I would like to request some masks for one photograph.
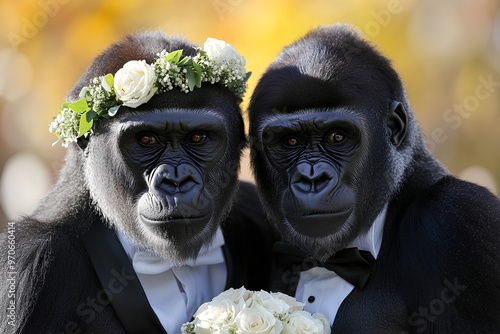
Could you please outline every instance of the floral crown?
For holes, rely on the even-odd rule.
[[[195,57],[186,56],[181,60],[183,50],[177,50],[169,53],[164,50],[157,54],[158,58],[151,66],[144,60],[132,60],[127,63],[113,75],[109,74],[94,78],[91,82],[91,86],[83,87],[79,95],[80,99],[75,102],[64,102],[59,110],[59,115],[53,118],[48,131],[57,135],[62,142],[62,146],[67,147],[70,142],[76,142],[78,137],[91,135],[94,120],[112,117],[116,115],[121,105],[134,108],[148,102],[153,95],[172,90],[176,87],[187,93],[193,90],[195,86],[199,88],[202,82],[217,83],[226,87],[241,99],[245,93],[247,81],[251,74],[245,70],[246,61],[235,49],[232,45],[220,40],[208,38],[203,47]]]

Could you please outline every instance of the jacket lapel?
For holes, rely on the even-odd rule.
[[[126,254],[114,233],[114,231],[108,228],[103,224],[99,222],[94,224],[84,237],[84,245],[90,258],[100,282],[107,297],[119,320],[125,329],[127,333],[133,334],[146,333],[156,333],[167,334],[150,305],[138,278]]]

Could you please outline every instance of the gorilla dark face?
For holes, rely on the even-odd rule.
[[[387,61],[374,50],[352,30],[343,25],[318,29],[284,50],[261,78],[253,94],[249,109],[252,162],[261,198],[268,215],[282,233],[283,239],[300,247],[311,256],[323,259],[344,248],[360,234],[367,231],[398,188],[411,155],[412,146],[408,143],[421,141],[415,124],[409,125],[408,105],[400,80]]]
[[[140,222],[149,230],[160,235],[175,235],[184,240],[187,236],[199,234],[211,220],[214,204],[210,194],[205,186],[216,162],[222,158],[226,147],[226,133],[223,121],[214,116],[187,111],[165,112],[132,116],[122,123],[119,140],[124,158],[138,174],[144,176],[147,188],[137,190],[144,192],[140,197],[137,207]]]
[[[281,194],[284,219],[288,221],[293,229],[304,236],[317,237],[338,233],[353,212],[355,201],[354,176],[354,168],[359,157],[359,147],[361,136],[360,122],[350,114],[330,112],[325,113],[317,112],[290,115],[286,118],[270,122],[265,126],[262,132],[265,153],[275,169],[282,172],[282,180],[286,187]]]

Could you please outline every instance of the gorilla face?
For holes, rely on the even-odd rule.
[[[215,116],[190,112],[162,112],[131,117],[122,123],[119,141],[122,154],[131,167],[143,176],[147,185],[147,189],[139,189],[142,193],[134,194],[139,197],[137,207],[138,217],[141,224],[152,233],[162,236],[173,236],[186,240],[199,234],[212,218],[214,206],[212,196],[207,190],[208,177],[212,172],[216,162],[220,160],[225,151],[225,139],[226,135],[223,122]]]
[[[359,148],[361,140],[360,122],[355,116],[345,113],[304,112],[268,123],[264,128],[262,132],[265,153],[276,170],[281,171],[281,182],[286,186],[281,195],[282,209],[282,214],[294,230],[302,235],[310,237],[320,237],[338,233],[352,214],[355,206],[354,169],[359,159]]]
[[[175,261],[195,256],[203,244],[209,241],[230,208],[236,188],[240,151],[244,146],[241,116],[235,110],[229,111],[215,107],[204,109],[167,107],[146,109],[137,111],[122,106],[121,115],[104,121],[100,126],[106,127],[91,137],[86,148],[86,176],[92,197],[106,218],[140,246]],[[168,99],[160,96],[155,100]]]
[[[361,233],[369,229],[370,225],[387,202],[391,193],[391,178],[397,176],[397,162],[389,159],[387,152],[394,151],[404,137],[406,115],[396,102],[386,120],[371,120],[363,114],[364,108],[315,108],[300,110],[287,114],[273,114],[260,120],[256,140],[252,140],[252,161],[262,200],[268,214],[282,233],[283,239],[300,247],[309,255],[321,260],[344,248]]]

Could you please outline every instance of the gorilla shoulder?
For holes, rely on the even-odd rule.
[[[405,223],[417,219],[421,224],[413,224],[414,228],[428,229],[429,235],[446,237],[447,240],[435,240],[440,244],[445,241],[448,247],[452,243],[466,243],[469,248],[492,241],[491,246],[500,246],[495,237],[500,234],[500,200],[487,189],[479,185],[458,179],[452,176],[448,175],[423,192],[416,196],[415,200],[407,210]]]
[[[458,179],[450,175],[443,178],[428,189],[418,194],[407,209],[402,220],[398,233],[401,243],[406,249],[403,253],[411,252],[415,263],[417,267],[421,265],[424,272],[433,270],[441,273],[440,277],[445,277],[449,280],[456,278],[469,287],[472,296],[481,296],[482,300],[487,300],[498,295],[499,291],[488,293],[489,289],[500,285],[500,264],[497,257],[500,252],[500,243],[497,238],[500,233],[500,200],[487,189],[478,185]],[[467,298],[461,298],[461,303],[467,304]],[[491,301],[500,307],[500,301]]]

